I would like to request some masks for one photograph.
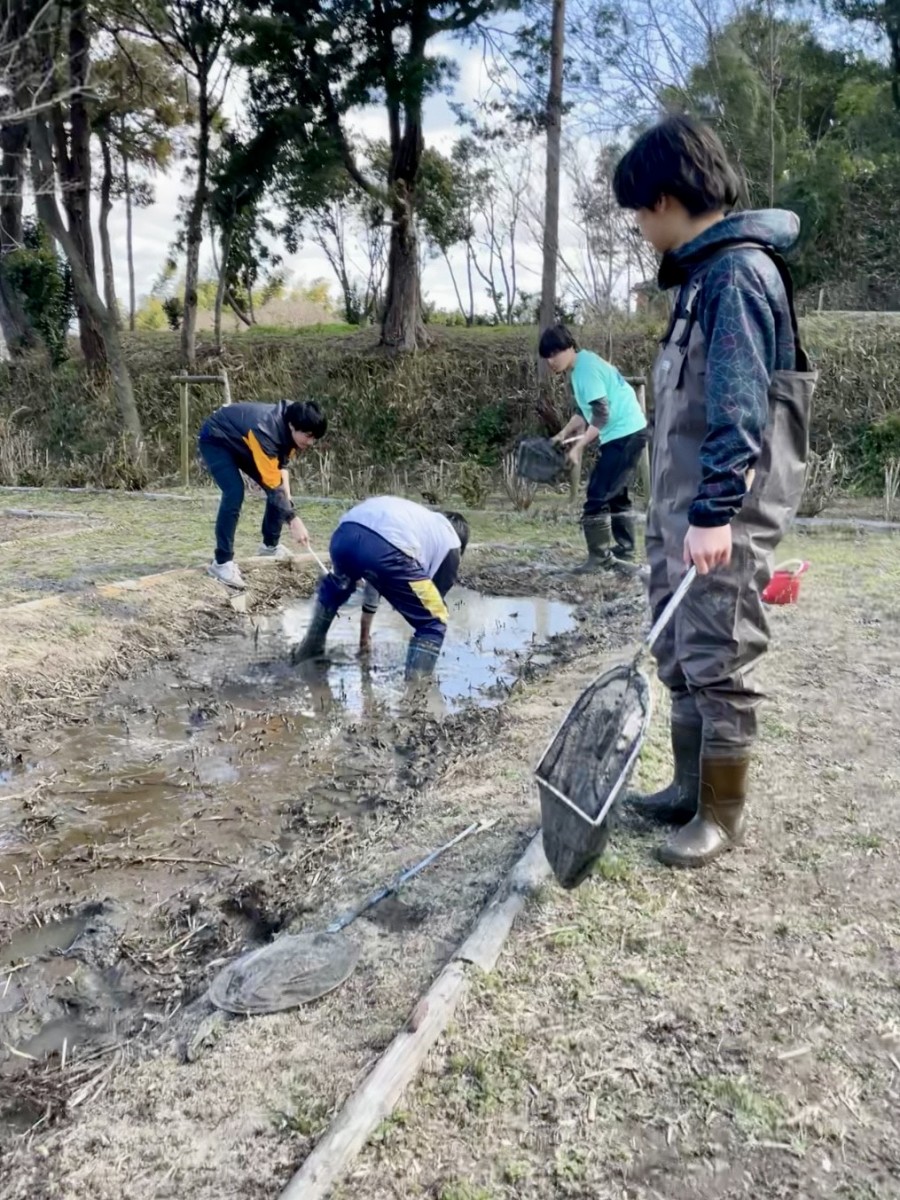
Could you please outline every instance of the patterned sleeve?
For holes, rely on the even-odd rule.
[[[747,490],[746,476],[758,459],[768,415],[768,392],[776,363],[777,347],[775,314],[763,283],[756,272],[733,260],[727,263],[718,280],[706,279],[698,308],[698,319],[707,347],[705,386],[707,433],[700,451],[702,474],[700,489],[688,512],[690,523],[701,528],[728,525],[739,510]]]

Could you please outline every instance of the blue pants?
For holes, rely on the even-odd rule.
[[[245,494],[245,488],[238,461],[230,449],[213,442],[201,440],[198,447],[200,455],[213,478],[222,491],[222,495],[215,525],[216,543],[215,559],[217,563],[222,564],[232,560],[234,556],[234,538]],[[284,516],[280,509],[267,498],[262,525],[262,536],[264,544],[271,547],[277,546],[284,522]]]
[[[321,582],[318,595],[319,602],[330,611],[337,611],[353,594],[359,581],[364,579],[371,583],[413,628],[416,637],[441,645],[445,636],[448,619],[448,613],[442,594],[416,561],[396,548],[372,530],[352,522],[342,522],[333,535],[330,544],[332,570]],[[453,581],[451,577],[447,590]]]

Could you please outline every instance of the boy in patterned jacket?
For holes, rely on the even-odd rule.
[[[675,779],[664,791],[634,801],[651,820],[681,826],[659,850],[663,863],[681,867],[701,867],[738,843],[744,831],[748,773],[761,696],[752,675],[767,647],[769,633],[760,593],[772,574],[775,550],[798,507],[804,487],[810,401],[816,380],[799,341],[790,274],[781,255],[795,243],[800,226],[795,214],[779,210],[731,213],[738,200],[738,179],[716,134],[687,116],[667,119],[641,136],[618,164],[614,184],[619,206],[634,211],[640,232],[662,256],[658,283],[679,292],[654,372],[654,426],[647,544],[651,612],[658,616],[691,563],[699,574],[655,650],[660,678],[670,691]]]

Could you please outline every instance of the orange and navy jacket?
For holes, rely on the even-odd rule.
[[[201,429],[199,437],[200,442],[210,442],[231,451],[239,468],[264,488],[271,501],[289,517],[294,515],[294,509],[282,485],[281,472],[295,453],[296,447],[285,414],[289,401],[283,401],[275,404],[259,403],[239,403],[221,407],[208,418]]]

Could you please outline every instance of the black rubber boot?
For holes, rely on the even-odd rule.
[[[582,522],[588,553],[587,559],[578,567],[573,570],[574,575],[608,571],[615,568],[616,560],[612,550],[613,541],[612,536],[611,516],[607,513],[602,513],[595,516],[585,517]]]
[[[326,637],[336,615],[334,611],[327,609],[317,598],[315,602],[309,627],[303,640],[292,649],[291,660],[294,665],[324,656]]]
[[[632,796],[629,802],[634,811],[648,821],[658,824],[683,825],[692,820],[698,811],[702,738],[702,724],[682,724],[673,722],[671,726],[671,739],[674,762],[674,775],[672,783],[656,793]]]
[[[703,867],[740,843],[744,830],[749,757],[743,755],[732,759],[702,759],[698,812],[691,821],[671,837],[659,850],[659,858],[666,866],[692,868]]]
[[[409,643],[406,661],[405,677],[407,682],[413,682],[428,679],[434,674],[436,663],[441,651],[441,644],[430,639],[420,638],[414,636]]]
[[[636,554],[636,520],[633,512],[624,512],[611,515],[611,528],[614,541],[612,552],[620,562],[634,562]]]

